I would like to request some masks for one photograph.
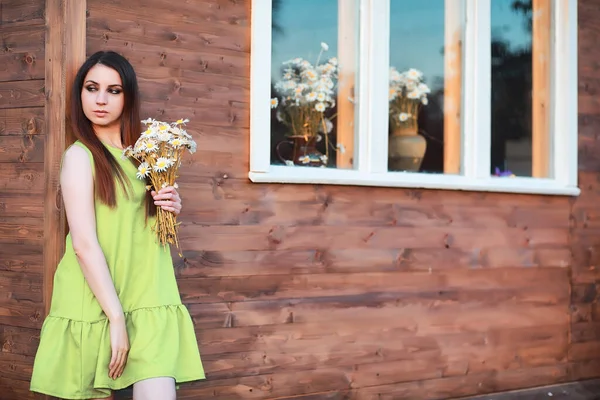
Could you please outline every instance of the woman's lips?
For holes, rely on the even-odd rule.
[[[94,113],[96,116],[101,118],[108,114],[108,112],[107,111],[99,110],[95,110]]]

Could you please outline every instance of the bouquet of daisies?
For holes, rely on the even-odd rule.
[[[184,128],[189,119],[181,119],[173,123],[169,123],[152,119],[142,121],[146,128],[134,145],[123,150],[124,157],[131,157],[139,162],[137,177],[142,180],[148,180],[150,184],[145,189],[157,191],[164,187],[171,186],[177,187],[176,181],[183,154],[186,149],[191,153],[196,152],[196,143]],[[179,248],[177,233],[178,225],[175,214],[158,207],[156,223],[153,227],[162,245],[173,244]]]

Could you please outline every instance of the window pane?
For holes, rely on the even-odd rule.
[[[549,126],[550,66],[551,0],[493,0],[491,4],[491,13],[492,41],[491,45],[492,69],[492,102],[491,120],[492,124],[491,175],[504,177],[509,176],[550,177],[550,131]],[[535,21],[531,15],[536,15]]]
[[[390,47],[390,121],[389,128],[390,132],[388,166],[389,171],[412,171],[457,174],[461,173],[461,135],[462,51],[464,19],[463,0],[391,0]]]
[[[273,40],[271,74],[272,80],[271,163],[291,166],[353,168],[357,109],[354,105],[354,94],[357,90],[358,68],[358,0],[273,0]]]

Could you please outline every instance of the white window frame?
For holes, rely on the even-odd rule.
[[[272,0],[252,0],[251,21],[250,180],[259,183],[328,184],[461,190],[558,195],[579,195],[580,190],[577,185],[578,120],[577,49],[577,0],[554,0],[552,43],[551,106],[550,110],[551,164],[550,178],[534,178],[524,177],[502,178],[490,176],[491,116],[491,89],[490,0],[464,0],[466,14],[463,76],[468,77],[463,84],[462,155],[461,175],[402,172],[387,172],[388,138],[388,82],[380,77],[387,76],[389,69],[390,0],[360,0],[360,29],[359,50],[362,55],[359,68],[360,90],[358,96],[360,126],[355,145],[357,161],[355,169],[296,167],[271,165],[271,152],[270,100],[272,39],[271,34]]]

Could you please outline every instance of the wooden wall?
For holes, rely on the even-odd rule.
[[[179,399],[264,399],[268,398],[323,399],[440,399],[548,384],[600,376],[600,312],[597,308],[600,252],[599,226],[600,166],[596,131],[600,125],[600,103],[596,100],[600,87],[600,54],[594,49],[600,35],[595,23],[600,13],[593,0],[580,0],[580,176],[583,192],[580,198],[351,187],[250,184],[247,178],[249,142],[249,58],[250,10],[248,0],[143,1],[121,0],[88,0],[87,53],[106,48],[119,51],[130,59],[138,72],[144,99],[144,116],[168,119],[187,117],[200,151],[187,160],[180,183],[184,206],[182,237],[185,258],[176,262],[182,296],[194,319],[208,380],[181,386]],[[0,335],[0,399],[35,398],[26,392],[43,311],[42,297],[43,179],[43,101],[44,0],[0,0],[2,12],[0,59]]]
[[[591,307],[589,289],[573,272],[587,267],[577,264],[573,271],[570,238],[584,236],[576,228],[570,198],[554,197],[330,186],[271,185],[250,184],[247,178],[249,142],[249,1],[211,0],[177,3],[165,0],[148,0],[142,9],[133,2],[88,0],[88,54],[100,49],[115,49],[131,59],[139,74],[144,98],[144,117],[191,118],[190,128],[201,149],[185,165],[180,184],[185,207],[182,235],[185,259],[178,262],[177,269],[182,296],[194,319],[209,380],[182,387],[181,398],[272,398],[439,399],[561,382],[599,374],[579,360],[591,357],[600,344],[577,332],[593,333],[591,326],[577,323],[571,333],[571,299]],[[589,22],[581,28],[594,37],[592,0],[581,0]],[[582,68],[598,63],[593,51],[587,51]],[[592,205],[597,192],[585,190],[583,197]],[[599,167],[581,178],[593,182]],[[592,119],[587,128],[593,132],[600,120]]]
[[[44,311],[42,291],[43,278],[44,144],[45,140],[44,119],[44,51],[45,39],[44,0],[0,0],[0,344],[0,399],[23,399],[30,398],[28,391],[31,368],[38,341]]]

